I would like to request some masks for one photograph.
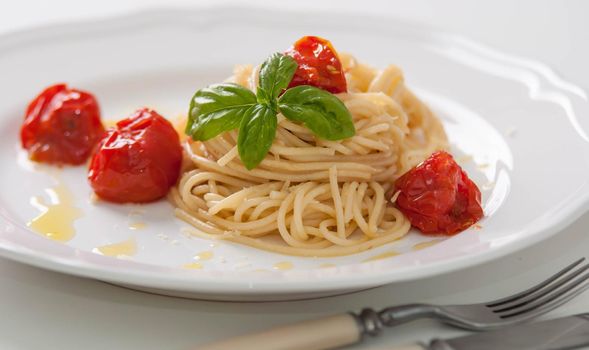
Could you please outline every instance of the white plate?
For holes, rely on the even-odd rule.
[[[260,300],[300,298],[339,293],[407,280],[421,279],[495,259],[551,236],[586,210],[589,202],[589,123],[586,118],[589,108],[585,91],[561,79],[541,63],[504,54],[458,37],[387,18],[359,18],[336,15],[271,12],[241,8],[219,8],[207,10],[172,10],[145,12],[102,21],[46,27],[0,37],[0,217],[0,255],[40,267],[162,293],[222,300]],[[173,218],[170,204],[163,202],[142,206],[93,203],[83,167],[58,170],[29,163],[18,145],[18,130],[26,103],[46,85],[62,81],[97,94],[105,120],[124,117],[144,104],[171,118],[186,111],[191,94],[198,88],[226,78],[235,63],[260,63],[269,53],[282,50],[304,34],[315,34],[329,38],[340,51],[350,52],[364,62],[380,67],[393,62],[403,68],[409,85],[443,118],[456,154],[473,156],[463,164],[482,189],[486,218],[480,222],[482,229],[472,229],[423,250],[414,250],[416,244],[433,240],[413,232],[402,240],[368,252],[340,258],[299,258],[269,253],[231,243],[216,243],[187,236],[181,229],[187,225]],[[61,183],[74,193],[74,205],[80,208],[84,216],[75,221],[76,236],[64,243],[55,242],[29,230],[25,224],[40,213],[30,200],[38,196],[51,203],[52,188]],[[124,259],[97,254],[97,247],[132,240],[137,251]],[[202,269],[188,269],[182,266],[195,261],[194,255],[210,251],[213,257],[201,262]],[[366,262],[368,258],[394,250],[402,255]],[[275,268],[278,262],[289,262],[293,267],[287,271]]]

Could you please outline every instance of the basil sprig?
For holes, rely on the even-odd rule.
[[[315,87],[303,85],[287,89],[298,66],[292,57],[279,53],[274,53],[261,65],[257,94],[239,85],[230,83],[217,84],[198,90],[193,97],[190,104],[189,117],[185,132],[195,140],[206,141],[224,132],[239,128],[237,144],[239,156],[246,168],[250,170],[256,167],[264,158],[268,152],[275,137],[277,125],[277,116],[279,112],[292,121],[302,123],[320,138],[328,140],[339,140],[351,137],[356,133],[351,115],[343,103],[333,94]]]

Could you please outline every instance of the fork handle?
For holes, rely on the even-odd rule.
[[[362,332],[361,328],[356,318],[351,313],[346,313],[313,320],[305,321],[285,326],[272,328],[262,332],[236,337],[205,345],[195,348],[198,350],[221,350],[232,349],[255,350],[297,350],[301,349],[314,350],[329,349],[355,343],[360,341]]]

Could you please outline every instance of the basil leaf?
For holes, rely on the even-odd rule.
[[[279,53],[274,53],[261,65],[259,77],[258,98],[258,102],[273,105],[275,104],[275,100],[284,89],[286,89],[291,81],[298,66],[297,62],[292,57]]]
[[[301,85],[287,90],[280,98],[278,103],[280,111],[287,118],[293,121],[304,123],[311,131],[322,139],[331,140],[339,140],[351,137],[355,134],[355,128],[353,123],[351,114],[343,103],[334,95],[328,92],[318,88],[305,85]]]
[[[275,137],[277,125],[277,116],[275,111],[267,105],[263,104],[256,104],[248,110],[240,125],[238,138],[237,142],[239,155],[241,160],[248,170],[255,168],[264,158],[269,150]]]
[[[239,126],[247,110],[256,103],[256,97],[252,91],[239,85],[230,83],[225,83],[221,84],[217,84],[198,90],[195,94],[190,103],[189,118],[186,126],[185,133],[194,139],[204,141],[212,138],[223,132],[235,129]]]

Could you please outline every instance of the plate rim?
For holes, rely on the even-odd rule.
[[[0,231],[0,256],[29,265],[66,274],[124,284],[179,291],[233,295],[269,294],[319,292],[370,287],[379,285],[417,280],[448,273],[475,266],[500,258],[536,244],[556,234],[589,210],[589,189],[586,182],[582,187],[583,191],[559,211],[558,215],[547,226],[524,231],[513,241],[506,245],[474,254],[455,257],[424,268],[411,266],[401,267],[393,273],[379,270],[360,274],[351,280],[348,276],[323,276],[319,278],[289,278],[289,271],[272,271],[273,276],[282,277],[277,279],[258,278],[250,274],[234,273],[231,279],[223,278],[199,271],[192,271],[158,266],[158,271],[146,271],[139,269],[114,269],[80,260],[62,258],[46,252],[33,251],[26,247],[9,241]],[[0,51],[4,52],[33,44],[37,40],[49,38],[58,39],[63,35],[71,34],[70,29],[77,26],[85,28],[82,32],[93,31],[114,30],[129,26],[133,27],[156,23],[161,25],[166,21],[187,20],[191,21],[202,20],[208,21],[231,12],[243,16],[243,13],[287,14],[290,18],[296,17],[299,12],[264,8],[256,6],[247,7],[224,4],[205,8],[181,7],[150,8],[88,20],[79,20],[36,26],[0,34]],[[469,40],[465,36],[446,33],[427,25],[387,16],[363,15],[362,24],[354,24],[362,28],[371,27],[365,23],[376,23],[392,19],[407,26],[410,30],[445,40]],[[550,74],[559,77],[550,67],[534,60],[524,59],[537,65]],[[355,18],[352,14],[334,13],[333,18]],[[73,252],[84,253],[86,252],[70,247]],[[16,225],[15,233],[25,230]],[[170,274],[161,274],[162,270],[175,272]],[[4,214],[0,220],[11,221]],[[312,15],[324,13],[313,10]],[[141,263],[130,263],[142,266],[148,265]],[[508,53],[508,57],[519,57]]]

